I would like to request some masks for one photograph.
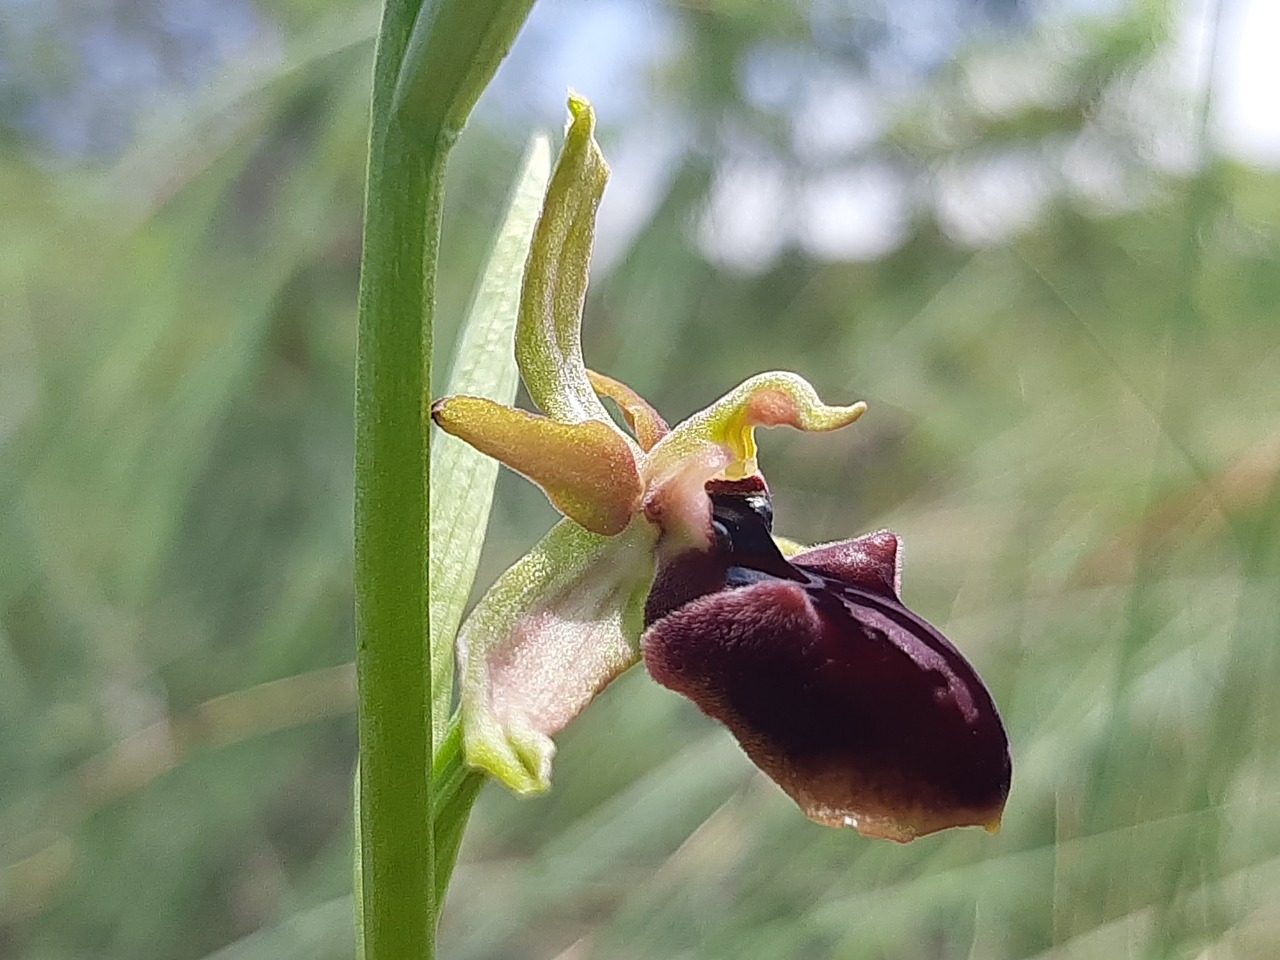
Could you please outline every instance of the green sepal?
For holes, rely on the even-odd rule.
[[[516,355],[522,378],[533,402],[551,418],[569,423],[593,419],[613,424],[590,384],[582,356],[580,332],[594,238],[596,214],[610,171],[594,135],[595,115],[587,100],[571,93],[568,103],[571,119],[547,192],[527,262],[516,335]]]
[[[536,793],[548,789],[555,747],[551,737],[567,725],[609,682],[638,661],[644,605],[655,574],[653,551],[659,531],[640,516],[624,532],[612,538],[594,534],[567,520],[559,522],[534,549],[504,573],[474,609],[458,636],[458,653],[464,747],[467,763],[482,769],[520,794]]]

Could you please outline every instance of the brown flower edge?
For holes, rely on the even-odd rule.
[[[1011,766],[1007,737],[993,700],[974,669],[939,631],[907,608],[900,599],[900,540],[886,530],[784,556],[772,537],[772,503],[762,478],[755,476],[738,481],[715,480],[705,486],[712,504],[710,550],[688,550],[662,562],[646,605],[642,653],[647,670],[657,682],[683,695],[730,730],[749,757],[814,820],[825,825],[856,828],[863,835],[904,842],[951,827],[977,825],[996,832],[1010,786]]]

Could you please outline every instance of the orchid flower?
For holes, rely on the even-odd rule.
[[[938,631],[905,607],[900,597],[901,551],[898,536],[888,531],[805,550],[773,537],[770,494],[757,464],[756,427],[790,426],[805,431],[832,431],[857,421],[867,405],[830,406],[794,372],[757,374],[674,428],[628,386],[584,367],[579,331],[596,216],[609,171],[594,137],[594,115],[588,102],[571,94],[569,125],[527,261],[515,346],[521,376],[540,415],[476,397],[453,396],[434,403],[435,424],[535,482],[565,518],[490,588],[458,633],[460,704],[466,760],[522,794],[549,788],[555,736],[612,680],[643,658],[650,675],[729,728],[750,759],[816,821],[902,842],[955,825],[998,826],[1011,778],[1007,739],[993,700],[972,667]],[[615,402],[629,430],[622,430],[600,400]]]

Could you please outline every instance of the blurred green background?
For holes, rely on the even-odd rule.
[[[1276,958],[1280,951],[1280,148],[1271,0],[1183,4],[1158,0],[684,0],[542,0],[454,155],[447,201],[436,367],[441,375],[523,144],[535,129],[559,130],[567,85],[595,100],[615,176],[606,197],[584,341],[589,364],[635,385],[674,421],[764,368],[801,370],[833,403],[867,399],[871,413],[840,435],[761,437],[782,533],[814,541],[892,525],[906,540],[905,596],[978,664],[1001,706],[1014,744],[1015,778],[1002,834],[957,831],[901,847],[811,825],[697,710],[633,670],[562,737],[553,792],[529,801],[486,788],[473,818],[440,936],[444,958]],[[0,0],[0,957],[29,959],[351,958],[349,793],[354,752],[351,603],[352,357],[373,3],[305,0]],[[533,488],[504,473],[480,578],[486,584],[550,525],[553,513]]]

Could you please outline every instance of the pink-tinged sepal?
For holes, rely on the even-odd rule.
[[[518,793],[538,793],[548,788],[555,747],[552,740],[611,680],[637,662],[644,601],[652,584],[654,532],[641,520],[613,538],[590,533],[574,523],[562,520],[534,549],[503,574],[477,605],[458,635],[458,656],[465,755],[470,764],[483,769]]]

